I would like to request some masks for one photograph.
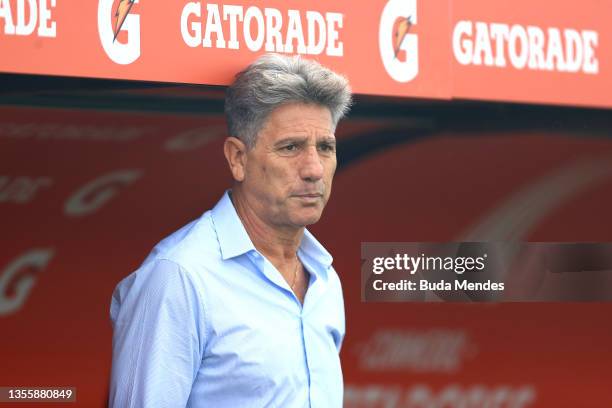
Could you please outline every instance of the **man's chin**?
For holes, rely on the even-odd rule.
[[[313,211],[312,214],[301,214],[294,217],[292,217],[293,224],[296,225],[303,227],[314,224],[320,220],[321,216],[321,212],[319,211]]]

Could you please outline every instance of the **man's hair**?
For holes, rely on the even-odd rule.
[[[250,150],[255,144],[257,135],[263,126],[269,114],[276,108],[284,104],[294,102],[317,105],[327,107],[331,114],[333,131],[341,118],[347,113],[352,101],[351,90],[347,79],[314,61],[295,56],[289,57],[276,54],[267,54],[260,57],[243,71],[237,74],[235,80],[226,90],[225,111],[228,125],[229,135],[240,138]]]

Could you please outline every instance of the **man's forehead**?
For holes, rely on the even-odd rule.
[[[272,136],[283,137],[288,134],[301,135],[309,135],[313,134],[318,137],[334,137],[331,116],[325,108],[322,108],[326,110],[314,111],[301,111],[297,110],[277,112],[269,116],[262,129],[263,132]]]
[[[280,122],[276,123],[274,127],[279,133],[294,132],[298,132],[301,134],[307,134],[314,133],[318,136],[334,136],[331,127],[331,123],[327,124],[325,123],[321,124],[307,119],[294,120],[296,121],[287,120]]]
[[[334,134],[328,129],[313,129],[315,128],[307,129],[301,129],[298,127],[287,127],[282,129],[278,129],[274,132],[267,132],[265,138],[269,144],[281,144],[285,142],[306,142],[314,140],[316,143],[323,142],[335,143],[336,139]]]

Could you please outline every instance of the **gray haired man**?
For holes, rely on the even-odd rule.
[[[295,57],[264,55],[239,74],[227,91],[225,107],[230,135],[225,142],[223,150],[235,183],[214,208],[160,242],[138,269],[119,283],[112,297],[111,316],[114,326],[110,406],[199,407],[342,407],[343,383],[338,353],[345,333],[343,298],[339,279],[332,266],[332,257],[304,227],[318,221],[329,198],[336,165],[335,126],[351,104],[351,93],[346,79],[315,62]]]

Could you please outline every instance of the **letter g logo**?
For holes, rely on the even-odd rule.
[[[417,23],[417,0],[389,0],[382,12],[379,29],[379,47],[382,61],[385,68],[391,78],[398,82],[406,83],[412,80],[418,75],[418,38],[416,34],[410,32],[411,27]]]
[[[113,10],[113,6],[114,0],[98,0],[98,29],[101,43],[104,50],[111,60],[118,64],[125,65],[130,64],[139,58],[140,54],[140,16],[128,13],[132,5],[140,0],[119,0],[116,10]],[[116,37],[119,31],[127,31],[128,37],[127,43],[120,43]],[[116,26],[113,30],[113,22]]]
[[[3,316],[15,313],[20,310],[27,299],[29,294],[37,279],[37,274],[45,268],[54,254],[53,249],[47,248],[42,249],[33,249],[28,251],[17,258],[12,262],[2,271],[0,269],[0,316]]]
[[[104,205],[119,193],[121,189],[133,183],[142,176],[142,170],[121,170],[104,175],[89,182],[73,194],[65,203],[64,211],[67,216],[78,217],[89,215],[97,211]]]

